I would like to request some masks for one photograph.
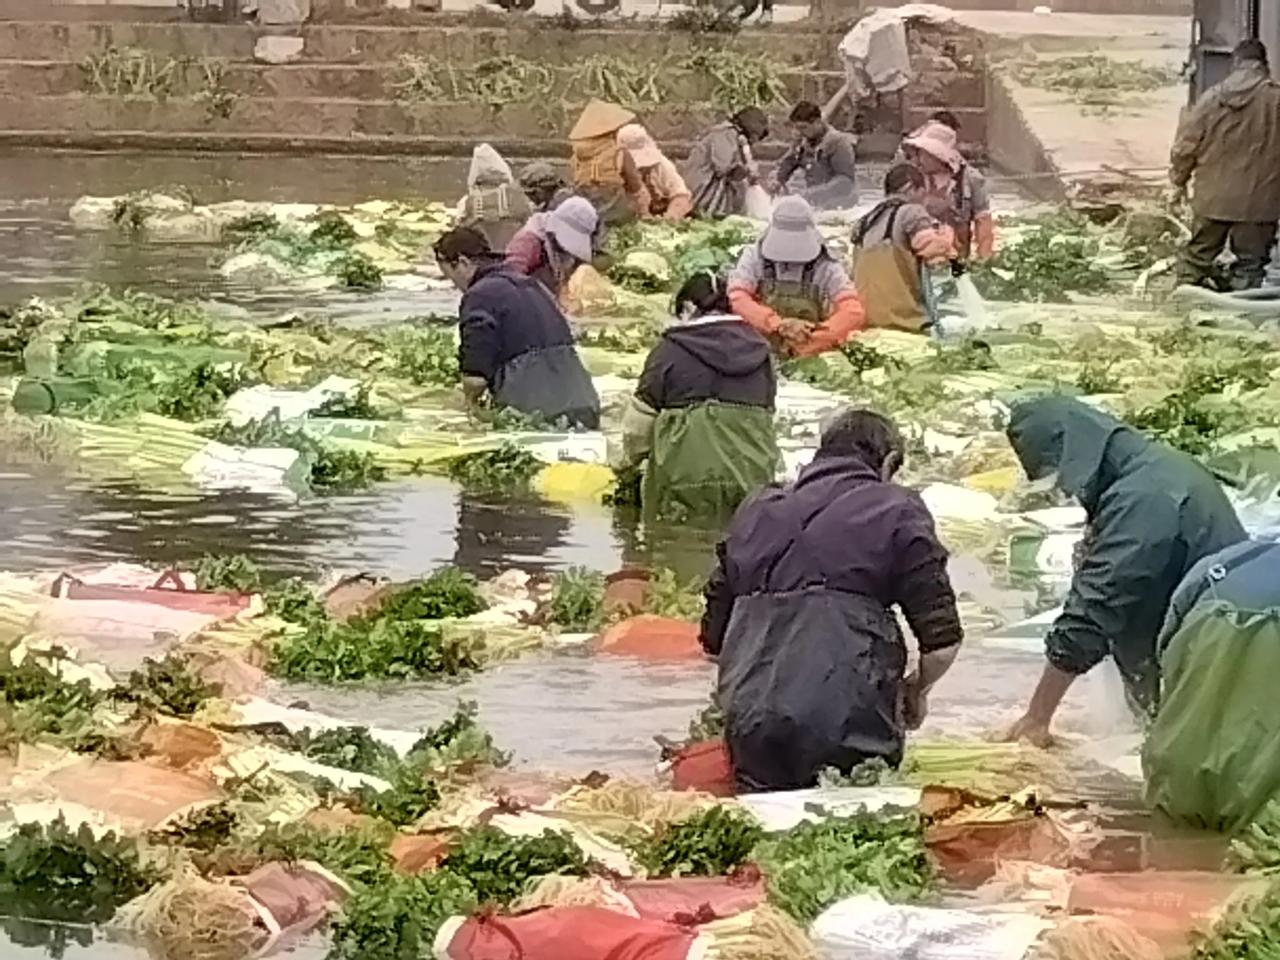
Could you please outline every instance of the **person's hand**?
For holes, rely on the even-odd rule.
[[[805,321],[795,318],[783,318],[779,324],[778,332],[785,344],[793,349],[803,344],[809,338],[809,327]]]
[[[1025,742],[1042,749],[1048,749],[1056,745],[1056,741],[1050,732],[1049,723],[1030,714],[1025,714],[1011,726],[995,735],[994,739],[998,742],[1014,743]]]
[[[1188,196],[1187,186],[1185,185],[1171,185],[1165,190],[1164,201],[1167,206],[1175,209],[1185,204]]]
[[[914,731],[920,728],[927,716],[928,710],[927,692],[921,688],[918,675],[912,674],[904,679],[902,690],[902,708],[903,721],[908,730]]]

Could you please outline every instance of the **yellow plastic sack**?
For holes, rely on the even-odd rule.
[[[1012,466],[985,471],[967,476],[962,482],[966,487],[996,495],[1008,493],[1019,484],[1021,476],[1020,468]]]
[[[597,464],[569,462],[552,464],[543,469],[535,479],[535,490],[548,501],[567,504],[590,503],[600,504],[602,496],[613,486],[614,472],[606,466]]]

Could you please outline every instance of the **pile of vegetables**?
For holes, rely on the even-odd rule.
[[[582,567],[573,567],[553,575],[549,602],[545,613],[549,621],[566,630],[583,631],[598,629],[608,620],[615,621],[637,614],[649,614],[691,621],[700,620],[704,609],[704,582],[697,578],[682,580],[670,568],[658,568],[650,573],[643,603],[639,610],[619,605],[606,616],[604,605],[606,579],[601,573]]]
[[[1017,239],[1002,246],[993,259],[972,266],[971,277],[984,298],[998,300],[1049,302],[1067,302],[1072,294],[1101,294],[1112,288],[1111,276],[1096,263],[1099,249],[1096,241],[1084,233],[1083,225],[1055,221],[1037,226]]]

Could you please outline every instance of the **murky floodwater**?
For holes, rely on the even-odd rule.
[[[18,462],[7,466],[0,450],[0,569],[49,570],[92,561],[127,560],[167,566],[212,553],[244,552],[273,572],[309,574],[338,569],[405,579],[450,562],[485,577],[513,567],[536,572],[579,564],[605,570],[653,560],[690,575],[707,569],[715,536],[686,530],[662,531],[646,547],[634,528],[602,508],[573,509],[534,501],[488,501],[464,496],[445,480],[426,478],[384,484],[365,495],[288,502],[243,492],[184,497],[163,496],[130,482],[90,481],[61,469]],[[82,194],[111,195],[181,183],[204,203],[234,199],[350,203],[376,198],[454,200],[462,190],[463,162],[397,158],[117,156],[43,152],[0,155],[0,302],[66,293],[85,283],[105,283],[214,302],[222,309],[269,315],[297,309],[346,321],[373,322],[440,309],[439,298],[391,291],[372,298],[336,292],[258,291],[229,284],[214,269],[215,247],[203,244],[157,244],[113,234],[75,231],[66,212]],[[657,761],[656,735],[679,738],[710,692],[715,670],[707,664],[647,664],[562,653],[532,656],[451,684],[404,684],[386,688],[279,687],[275,695],[355,722],[411,730],[439,721],[460,700],[477,700],[484,723],[521,766],[547,771],[646,775]],[[926,734],[981,735],[1009,717],[1031,692],[1042,662],[1038,651],[999,649],[972,642],[935,693]],[[136,958],[137,950],[64,928],[9,924],[0,959],[47,954],[72,958]],[[1107,678],[1089,677],[1074,690],[1062,714],[1064,728],[1105,734],[1117,728]],[[1011,620],[1022,614],[1026,596],[1007,591],[1004,577],[970,560],[956,566],[958,586]],[[871,183],[881,171],[863,171]]]

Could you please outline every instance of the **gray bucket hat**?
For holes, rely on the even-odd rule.
[[[764,234],[761,243],[761,253],[768,260],[787,263],[807,263],[817,258],[825,246],[822,237],[818,230],[813,209],[802,197],[787,196],[778,200],[773,207],[769,225]]]
[[[583,197],[568,197],[550,213],[548,229],[561,248],[579,261],[586,263],[592,260],[595,253],[594,238],[599,222],[598,214],[590,202]]]

